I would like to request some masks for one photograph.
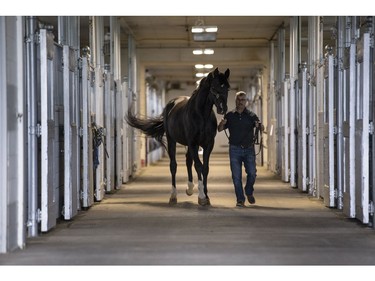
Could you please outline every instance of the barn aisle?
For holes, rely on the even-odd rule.
[[[165,158],[153,165],[142,170],[141,174],[133,181],[111,194],[107,194],[102,202],[97,203],[86,211],[81,211],[77,217],[70,221],[60,221],[54,230],[28,241],[26,249],[0,255],[0,265],[375,265],[375,232],[354,220],[345,218],[339,210],[326,208],[321,201],[291,188],[265,169],[258,167],[258,176],[255,187],[256,204],[242,208],[235,207],[235,197],[232,185],[227,154],[213,154],[210,162],[209,191],[212,207],[200,207],[197,202],[197,191],[190,197],[185,194],[186,182],[186,172],[183,155],[179,154],[178,162],[177,186],[178,190],[178,203],[174,207],[168,204],[170,189],[169,160]]]

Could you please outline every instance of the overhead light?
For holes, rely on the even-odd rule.
[[[205,55],[210,55],[214,54],[214,50],[212,49],[204,49],[203,52]]]
[[[195,67],[197,69],[209,69],[213,68],[213,65],[211,64],[196,64]]]
[[[218,27],[216,26],[206,26],[201,24],[199,25],[192,26],[191,31],[193,33],[193,37],[194,41],[204,42],[205,41],[216,41],[216,36],[218,29]]]
[[[194,26],[191,28],[191,32],[194,33],[200,33],[204,32],[204,28],[199,26]]]
[[[218,27],[216,26],[209,26],[205,28],[205,32],[209,32],[216,33],[218,31]]]
[[[214,54],[214,50],[212,49],[195,49],[194,51],[193,49],[193,54],[196,55],[200,55],[204,54],[206,55],[210,55]]]
[[[194,75],[198,78],[206,77],[208,74],[209,73],[205,73],[199,72]]]
[[[216,33],[218,31],[218,27],[216,26],[194,26],[191,28],[191,32],[194,33],[204,33],[202,32],[211,33]]]
[[[203,50],[201,49],[195,49],[194,51],[193,49],[193,54],[196,55],[202,55],[203,54]]]

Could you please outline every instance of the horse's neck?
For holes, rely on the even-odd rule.
[[[209,87],[203,87],[205,88],[198,89],[194,96],[190,99],[191,103],[191,105],[194,109],[198,113],[203,116],[203,118],[207,120],[212,111],[213,103],[208,99],[209,91]]]

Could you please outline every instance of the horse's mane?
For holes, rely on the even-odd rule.
[[[192,98],[196,97],[199,92],[201,92],[201,91],[203,88],[208,86],[207,80],[208,81],[207,77],[203,77],[205,78],[202,78],[198,86],[193,92],[191,96],[191,98]]]

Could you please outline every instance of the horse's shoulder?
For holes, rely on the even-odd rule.
[[[177,97],[176,97],[169,101],[169,103],[174,104],[175,104],[186,101],[191,97],[187,96],[179,96]]]

